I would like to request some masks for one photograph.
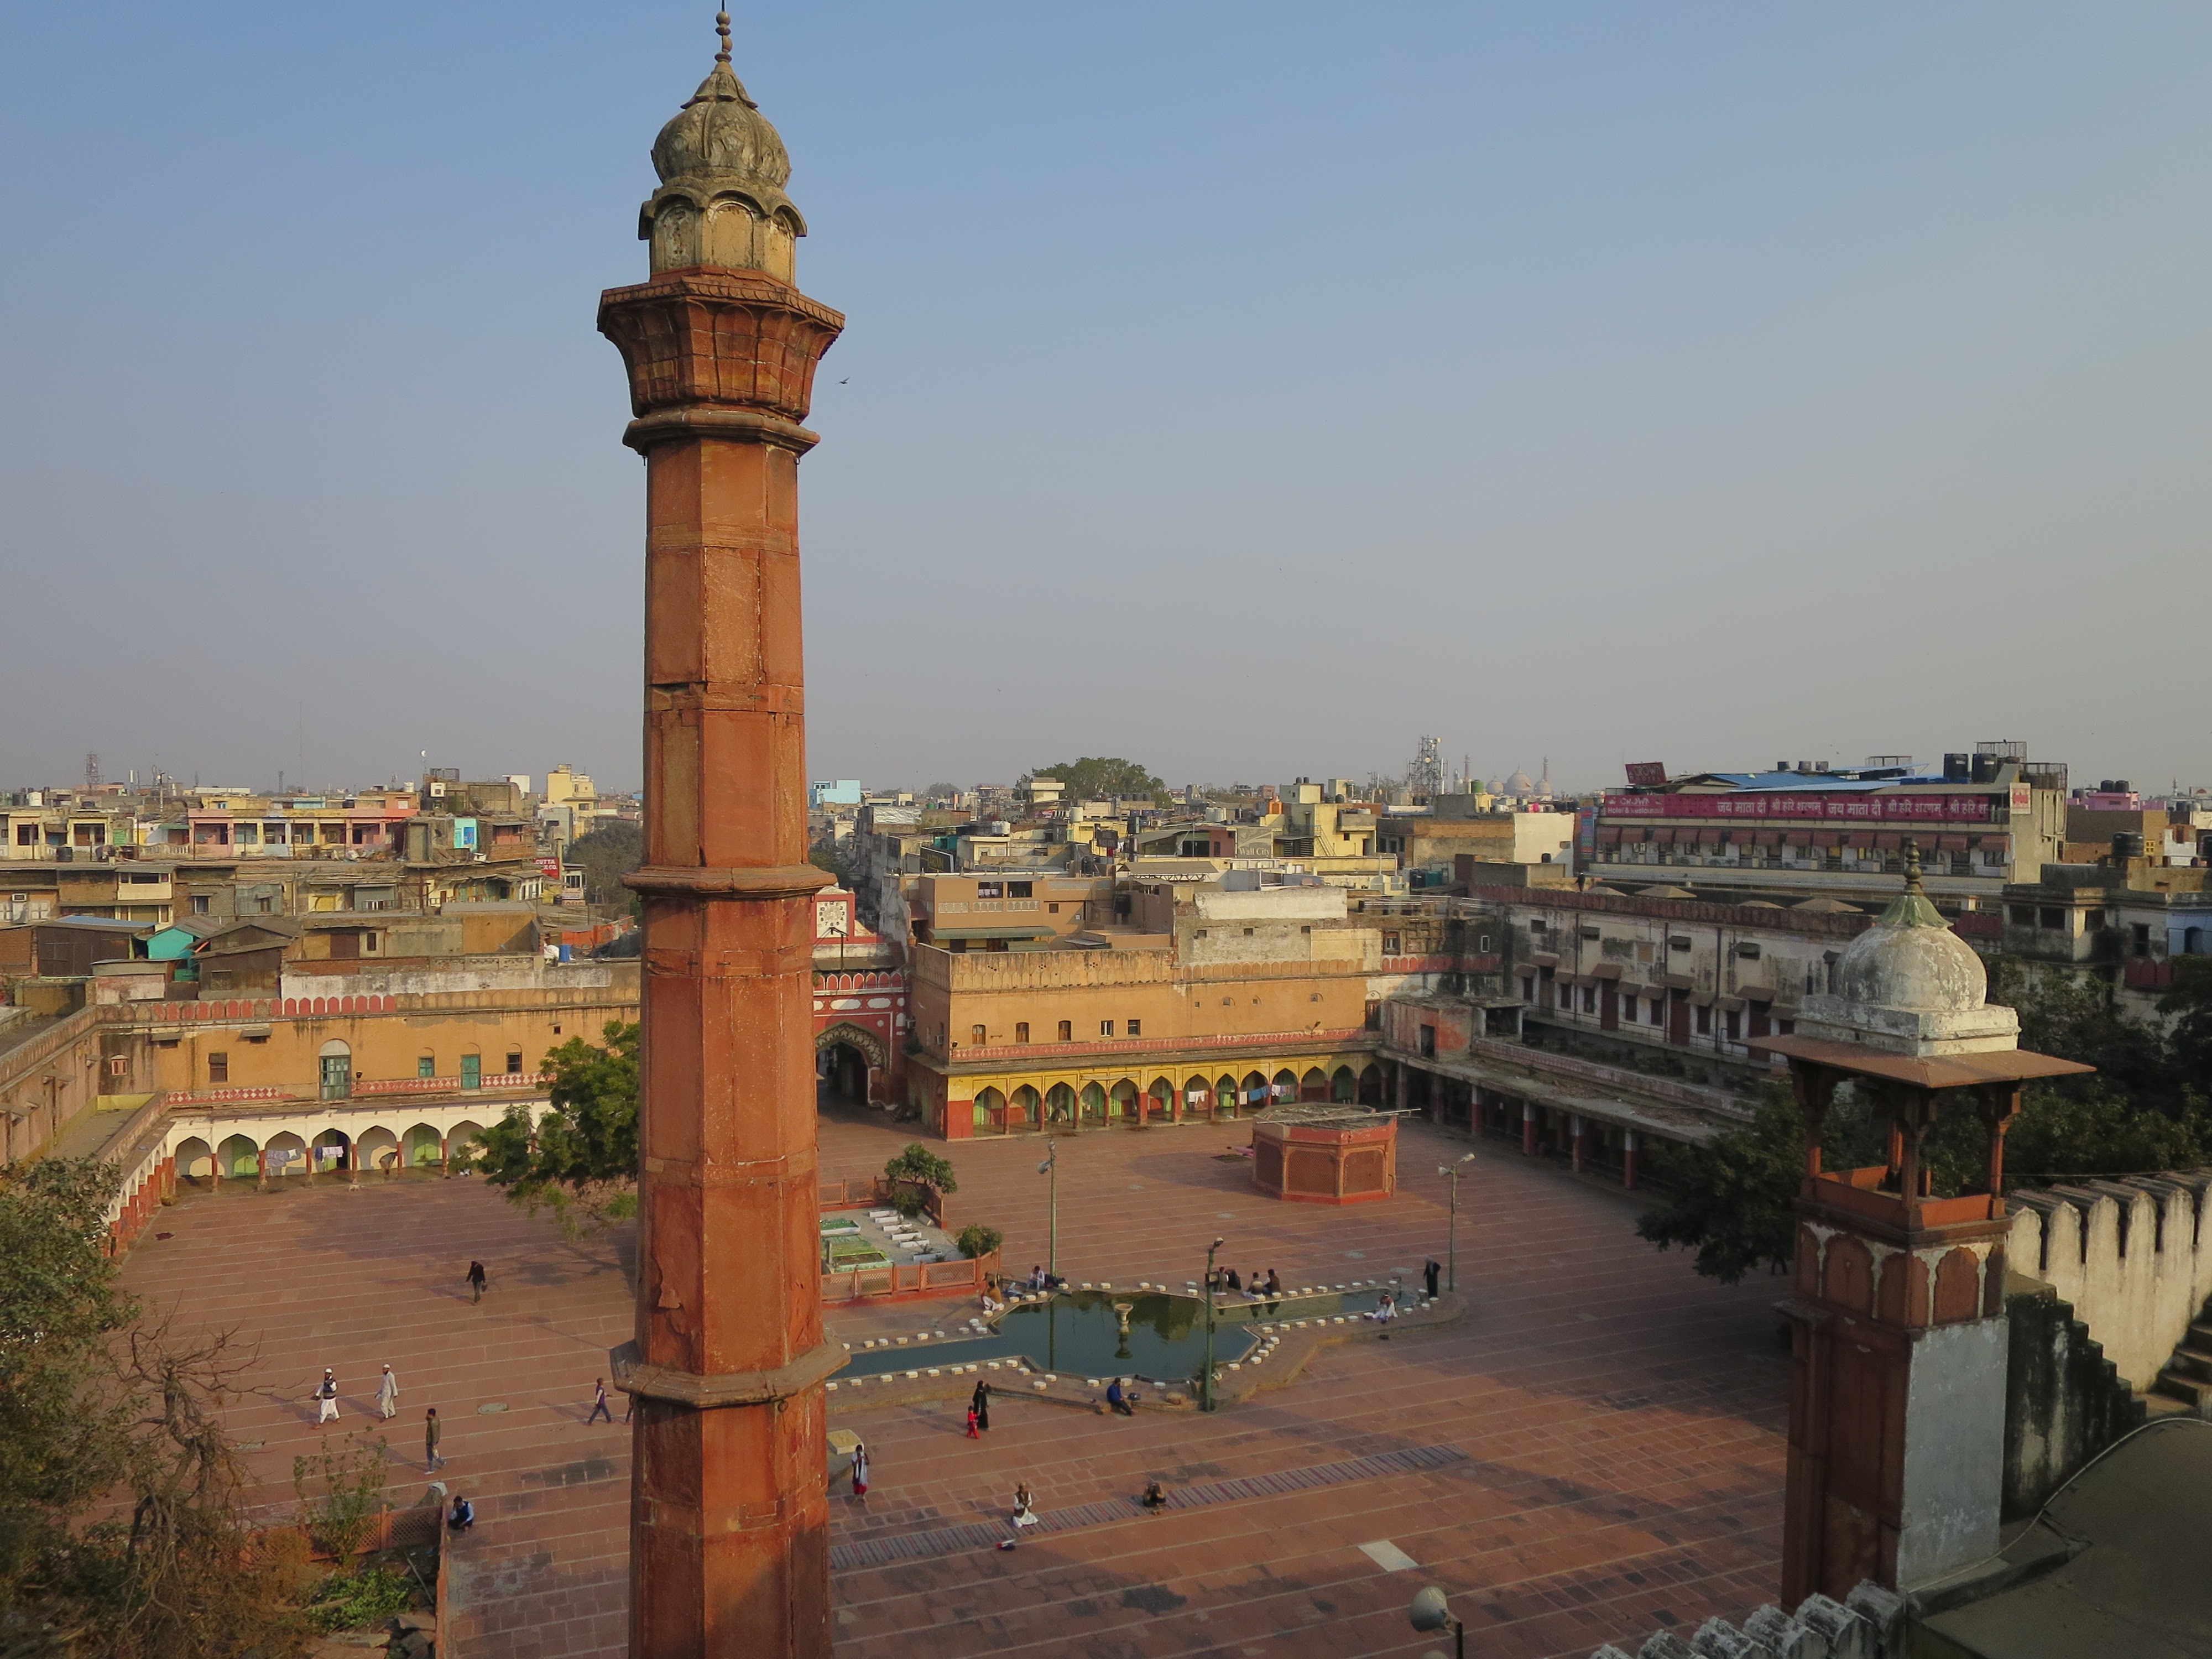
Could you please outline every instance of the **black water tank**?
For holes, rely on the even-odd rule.
[[[1971,782],[1984,783],[1994,781],[2002,762],[1997,757],[1978,754],[1972,757]]]
[[[1943,775],[1946,781],[1962,782],[1971,781],[1972,756],[1965,752],[1947,752],[1943,761]]]
[[[2144,852],[2144,838],[2141,833],[2123,831],[2114,834],[2112,842],[2112,855],[2116,862],[2143,857]]]

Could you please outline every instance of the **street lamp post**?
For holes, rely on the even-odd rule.
[[[1038,1172],[1048,1177],[1048,1273],[1057,1277],[1056,1245],[1057,1240],[1056,1169],[1056,1142],[1048,1142],[1048,1158],[1038,1164]]]
[[[1476,1155],[1470,1152],[1449,1165],[1438,1165],[1437,1173],[1449,1181],[1449,1215],[1448,1243],[1447,1289],[1456,1291],[1456,1200],[1457,1183],[1464,1166],[1474,1160]]]
[[[1204,1369],[1201,1383],[1200,1409],[1208,1413],[1214,1410],[1215,1264],[1216,1254],[1226,1240],[1218,1237],[1209,1247],[1203,1288],[1206,1302],[1206,1340]]]
[[[1409,1621],[1415,1631],[1425,1633],[1449,1629],[1454,1633],[1456,1659],[1465,1659],[1464,1623],[1450,1613],[1444,1593],[1432,1585],[1419,1590],[1407,1610]]]

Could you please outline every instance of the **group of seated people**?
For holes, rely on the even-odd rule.
[[[1216,1288],[1242,1294],[1249,1300],[1269,1297],[1279,1297],[1284,1293],[1279,1274],[1274,1269],[1268,1270],[1263,1279],[1259,1270],[1254,1270],[1249,1279],[1241,1279],[1237,1271],[1232,1267],[1226,1270]]]
[[[1066,1281],[1060,1276],[1047,1272],[1042,1264],[1034,1265],[1028,1280],[1030,1290],[1036,1292],[1063,1288]]]

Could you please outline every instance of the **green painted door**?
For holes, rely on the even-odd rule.
[[[323,1055],[320,1060],[320,1097],[325,1101],[347,1098],[350,1091],[350,1054]]]
[[[481,1055],[470,1053],[461,1057],[461,1085],[464,1089],[472,1090],[479,1087],[481,1081]]]

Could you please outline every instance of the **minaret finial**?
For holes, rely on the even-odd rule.
[[[1917,896],[1923,894],[1922,867],[1918,846],[1916,838],[1907,838],[1905,844],[1905,892]]]
[[[716,61],[725,64],[732,62],[732,34],[730,16],[726,11],[718,11],[716,17],[716,29],[720,43]]]

